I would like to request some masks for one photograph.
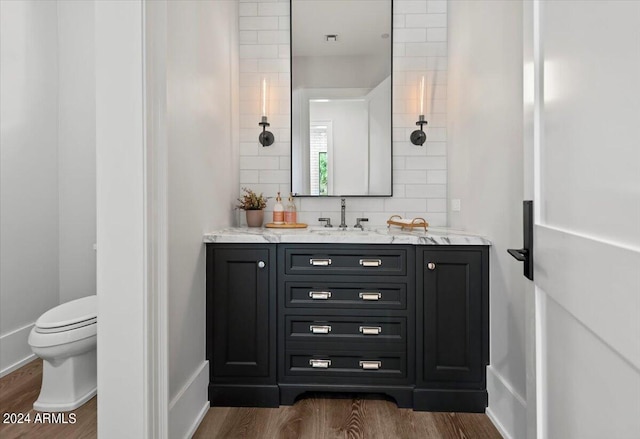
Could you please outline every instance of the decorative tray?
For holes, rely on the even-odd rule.
[[[306,228],[309,226],[308,225],[304,223],[282,224],[268,223],[264,226],[267,228],[289,229],[297,229]]]
[[[392,215],[387,222],[389,228],[392,225],[401,227],[402,229],[407,228],[412,229],[416,227],[421,227],[426,232],[429,225],[427,221],[423,218],[404,219],[398,215]]]

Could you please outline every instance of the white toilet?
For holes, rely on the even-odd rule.
[[[97,329],[97,296],[93,295],[62,304],[44,313],[37,321],[29,336],[28,342],[34,354],[43,359],[43,378],[40,394],[33,406],[35,410],[49,412],[71,411],[80,406],[96,395],[97,387],[96,339]]]

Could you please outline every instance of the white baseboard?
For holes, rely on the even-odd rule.
[[[208,394],[209,372],[209,364],[206,360],[194,373],[169,404],[169,438],[190,438],[195,432],[206,413],[209,407]]]
[[[28,336],[34,323],[32,323],[0,336],[0,378],[10,373],[36,358],[28,344]]]
[[[489,396],[489,403],[486,413],[501,434],[506,439],[517,439],[526,437],[526,401],[495,369],[490,366],[487,369],[487,388]]]

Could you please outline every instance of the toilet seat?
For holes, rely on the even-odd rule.
[[[59,305],[44,313],[36,322],[34,327],[30,333],[28,343],[34,347],[49,347],[66,344],[81,340],[87,338],[96,336],[97,332],[97,296],[93,295]]]
[[[38,333],[43,333],[43,334],[63,332],[72,330],[80,328],[88,325],[97,323],[97,318],[93,318],[91,319],[72,324],[57,327],[47,328],[41,328],[36,324],[35,328]]]
[[[58,332],[75,329],[96,322],[97,314],[97,296],[94,295],[71,301],[55,307],[41,315],[35,325],[39,332]]]

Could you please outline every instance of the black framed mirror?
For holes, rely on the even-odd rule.
[[[392,0],[291,0],[291,191],[298,196],[392,196]]]

